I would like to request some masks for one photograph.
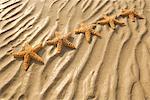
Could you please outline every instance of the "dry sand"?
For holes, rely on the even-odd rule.
[[[0,100],[150,100],[150,50],[149,31],[150,27],[149,23],[150,19],[150,0],[0,0],[0,72]],[[140,20],[136,20],[135,24],[126,18],[121,18],[127,25],[123,27],[119,27],[114,31],[106,25],[104,26],[97,25],[96,31],[101,31],[103,32],[101,40],[94,36],[90,44],[87,43],[83,34],[73,36],[76,38],[72,42],[78,47],[76,50],[64,49],[62,54],[58,56],[54,56],[55,50],[54,46],[47,46],[38,53],[44,60],[45,64],[43,65],[31,60],[30,67],[27,72],[23,69],[22,60],[15,59],[12,55],[7,55],[14,50],[18,51],[21,49],[25,42],[29,42],[33,46],[34,46],[41,42],[45,44],[46,40],[53,37],[56,30],[65,33],[71,31],[78,26],[80,22],[93,23],[104,14],[108,13],[113,14],[119,14],[121,9],[127,7],[136,7],[137,12],[145,17],[147,19]]]

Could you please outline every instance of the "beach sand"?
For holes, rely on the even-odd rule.
[[[150,29],[150,0],[0,0],[0,100],[150,100],[150,37],[149,33]],[[131,8],[135,7],[137,12],[145,18],[143,19],[136,19],[134,23],[126,17],[118,19],[125,22],[126,26],[117,26],[115,30],[106,25],[96,25],[96,31],[102,33],[100,38],[92,35],[91,43],[87,42],[83,34],[73,34],[74,39],[72,39],[73,44],[78,48],[76,49],[69,49],[64,47],[60,55],[55,55],[55,46],[44,46],[46,47],[37,53],[44,59],[44,65],[33,60],[31,60],[29,68],[27,71],[24,70],[23,59],[15,59],[11,53],[15,51],[20,51],[26,42],[33,46],[33,47],[40,43],[46,44],[46,41],[53,38],[56,31],[59,31],[63,34],[71,32],[76,28],[78,28],[80,23],[85,23],[90,24],[94,23],[105,14],[116,15],[120,14],[122,8],[127,8]]]

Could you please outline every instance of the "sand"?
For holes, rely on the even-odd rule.
[[[150,0],[0,0],[0,100],[150,100],[150,47],[149,34],[150,24],[149,26],[150,18]],[[122,27],[117,26],[116,30],[113,30],[107,25],[102,26],[97,24],[96,31],[102,32],[102,36],[101,39],[93,36],[90,45],[85,39],[84,34],[74,35],[73,43],[76,45],[77,49],[73,50],[63,48],[62,54],[55,56],[55,50],[56,50],[54,46],[47,46],[38,53],[44,60],[44,64],[41,64],[35,61],[31,61],[28,71],[25,71],[23,67],[23,60],[14,58],[11,54],[13,50],[18,51],[22,49],[23,45],[27,42],[33,46],[33,47],[39,43],[46,44],[46,40],[54,37],[54,32],[59,31],[64,34],[73,30],[78,27],[81,22],[88,23],[88,24],[93,23],[105,14],[119,14],[121,9],[126,7],[136,7],[137,12],[145,17],[145,19],[139,20],[139,19],[133,22],[127,18],[121,18],[119,19],[125,22],[126,26]]]

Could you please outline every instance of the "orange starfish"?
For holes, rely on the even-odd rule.
[[[55,38],[52,40],[47,40],[47,44],[50,45],[56,45],[57,47],[57,54],[61,53],[61,52],[63,45],[72,49],[75,49],[76,48],[74,44],[69,41],[68,38],[71,37],[71,32],[66,35],[62,36],[60,32],[55,32]]]
[[[135,18],[143,19],[143,17],[138,14],[137,13],[135,10],[135,8],[129,9],[125,8],[127,9],[122,9],[122,13],[119,15],[125,17],[130,17],[128,18],[132,20],[132,22],[135,22]]]
[[[95,26],[91,25],[90,25],[82,23],[80,24],[80,28],[74,30],[74,31],[76,34],[83,33],[85,34],[85,37],[88,43],[90,43],[91,39],[91,34],[95,35],[96,36],[101,37],[100,33],[98,32],[94,32],[96,31],[92,28]]]
[[[102,25],[109,24],[109,26],[113,29],[115,29],[115,26],[118,25],[124,26],[125,24],[125,23],[120,21],[117,19],[115,18],[117,18],[116,15],[109,16],[105,15],[97,22],[97,23]]]
[[[23,65],[24,65],[26,72],[29,67],[29,65],[31,58],[42,63],[44,63],[43,59],[38,55],[35,53],[37,52],[41,49],[43,48],[42,44],[40,44],[33,48],[27,43],[26,43],[23,50],[15,53],[13,53],[14,58],[15,57],[23,57],[24,59]]]

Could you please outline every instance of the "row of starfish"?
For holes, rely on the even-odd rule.
[[[26,43],[23,49],[24,50],[22,50],[18,52],[13,53],[13,56],[18,58],[23,57],[24,59],[24,60],[23,64],[26,71],[28,70],[29,66],[30,60],[33,59],[44,64],[44,62],[42,58],[43,57],[41,57],[36,53],[40,50],[44,48],[45,47],[41,44],[38,45],[33,48],[32,46],[27,43]],[[55,32],[55,38],[51,40],[47,40],[47,45],[55,45],[57,50],[56,54],[60,54],[62,50],[63,46],[70,47],[68,48],[74,49],[76,48],[74,44],[69,41],[68,38],[70,38],[72,34],[71,32],[64,36],[62,36],[60,32]],[[84,33],[85,35],[85,37],[88,43],[90,43],[91,37],[91,35],[94,35],[100,37],[100,33],[94,31],[96,30],[93,29],[93,25],[89,25],[81,23],[79,28],[75,29],[74,32],[75,34]],[[106,15],[98,21],[97,24],[99,24],[103,25],[107,24],[113,29],[115,29],[115,25],[125,25],[124,23],[118,20],[116,16],[106,16]],[[137,14],[134,9],[123,9],[121,14],[119,15],[125,17],[129,17],[129,19],[131,19],[134,23],[135,19],[136,18],[140,18],[140,19],[144,18]]]
[[[116,24],[117,25],[124,26],[125,24],[125,23],[118,20],[117,18],[120,17],[128,17],[132,22],[136,22],[135,21],[136,18],[141,19],[145,19],[143,17],[138,14],[135,10],[135,8],[131,8],[133,9],[122,9],[122,11],[120,15],[118,16],[114,15],[110,16],[105,15],[96,23],[103,25],[107,24],[113,29],[115,29]]]

